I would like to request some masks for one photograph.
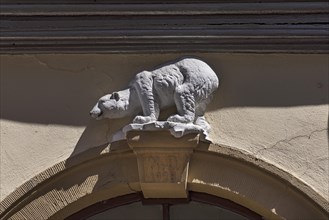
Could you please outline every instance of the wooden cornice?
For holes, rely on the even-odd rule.
[[[185,0],[169,1],[124,1],[120,4],[115,1],[15,1],[1,1],[0,17],[1,21],[0,44],[0,53],[10,54],[33,53],[153,53],[176,52],[241,52],[264,53],[329,53],[329,8],[327,1],[236,1],[193,1],[189,3]]]

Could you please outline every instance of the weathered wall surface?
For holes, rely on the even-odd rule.
[[[160,64],[179,57],[179,53],[171,55],[37,55],[1,56],[1,200],[22,184],[37,174],[56,163],[90,148],[106,144],[108,137],[119,128],[129,122],[130,118],[122,119],[97,121],[90,119],[88,113],[99,97],[106,93],[124,88],[136,73],[145,69],[151,69]],[[209,54],[194,54],[209,64],[223,78],[220,87],[208,109],[206,116],[213,129],[211,135],[214,142],[244,151],[270,163],[292,174],[313,188],[329,201],[328,184],[329,169],[328,158],[328,65],[328,55],[293,55]]]

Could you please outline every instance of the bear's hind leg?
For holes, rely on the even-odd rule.
[[[169,117],[167,120],[173,122],[189,123],[193,123],[194,122],[195,114],[195,102],[194,95],[191,89],[186,85],[181,85],[176,88],[176,90],[174,94],[174,99],[176,106],[178,114]]]
[[[205,131],[209,133],[210,131],[211,126],[209,124],[206,120],[204,116],[198,116],[195,121],[195,124],[199,126]]]

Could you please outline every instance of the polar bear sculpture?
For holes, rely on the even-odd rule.
[[[160,110],[172,106],[176,106],[177,114],[170,117],[166,120],[170,122],[187,123],[193,123],[200,126],[205,130],[209,130],[210,126],[205,120],[204,115],[206,109],[206,105],[210,102],[213,92],[218,88],[219,82],[218,78],[214,71],[203,61],[193,58],[186,58],[164,65],[152,71],[143,71],[138,73],[127,89],[102,96],[91,111],[90,115],[96,119],[107,118],[118,118],[135,115],[133,123],[142,124],[157,121],[159,116]]]

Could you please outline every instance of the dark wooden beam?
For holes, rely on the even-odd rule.
[[[8,54],[31,53],[161,53],[226,52],[269,53],[325,53],[329,52],[328,7],[327,1],[311,1],[307,2],[289,1],[282,2],[252,1],[245,2],[211,1],[206,2],[198,1],[191,3],[182,0],[180,1],[164,1],[166,5],[157,1],[147,1],[122,4],[118,4],[114,1],[83,1],[79,4],[66,3],[60,4],[50,1],[36,1],[30,3],[15,1],[2,1],[0,13],[1,24],[0,41],[0,53]]]
[[[188,2],[183,0],[161,1],[125,1],[125,4],[119,4],[115,1],[66,1],[61,4],[49,0],[45,1],[6,1],[2,0],[0,14],[0,53],[9,54],[32,53],[166,53],[221,52],[282,53],[329,53],[329,10],[327,1],[198,1]]]
[[[164,203],[166,204],[162,204],[163,214],[163,220],[170,220],[170,204]]]

